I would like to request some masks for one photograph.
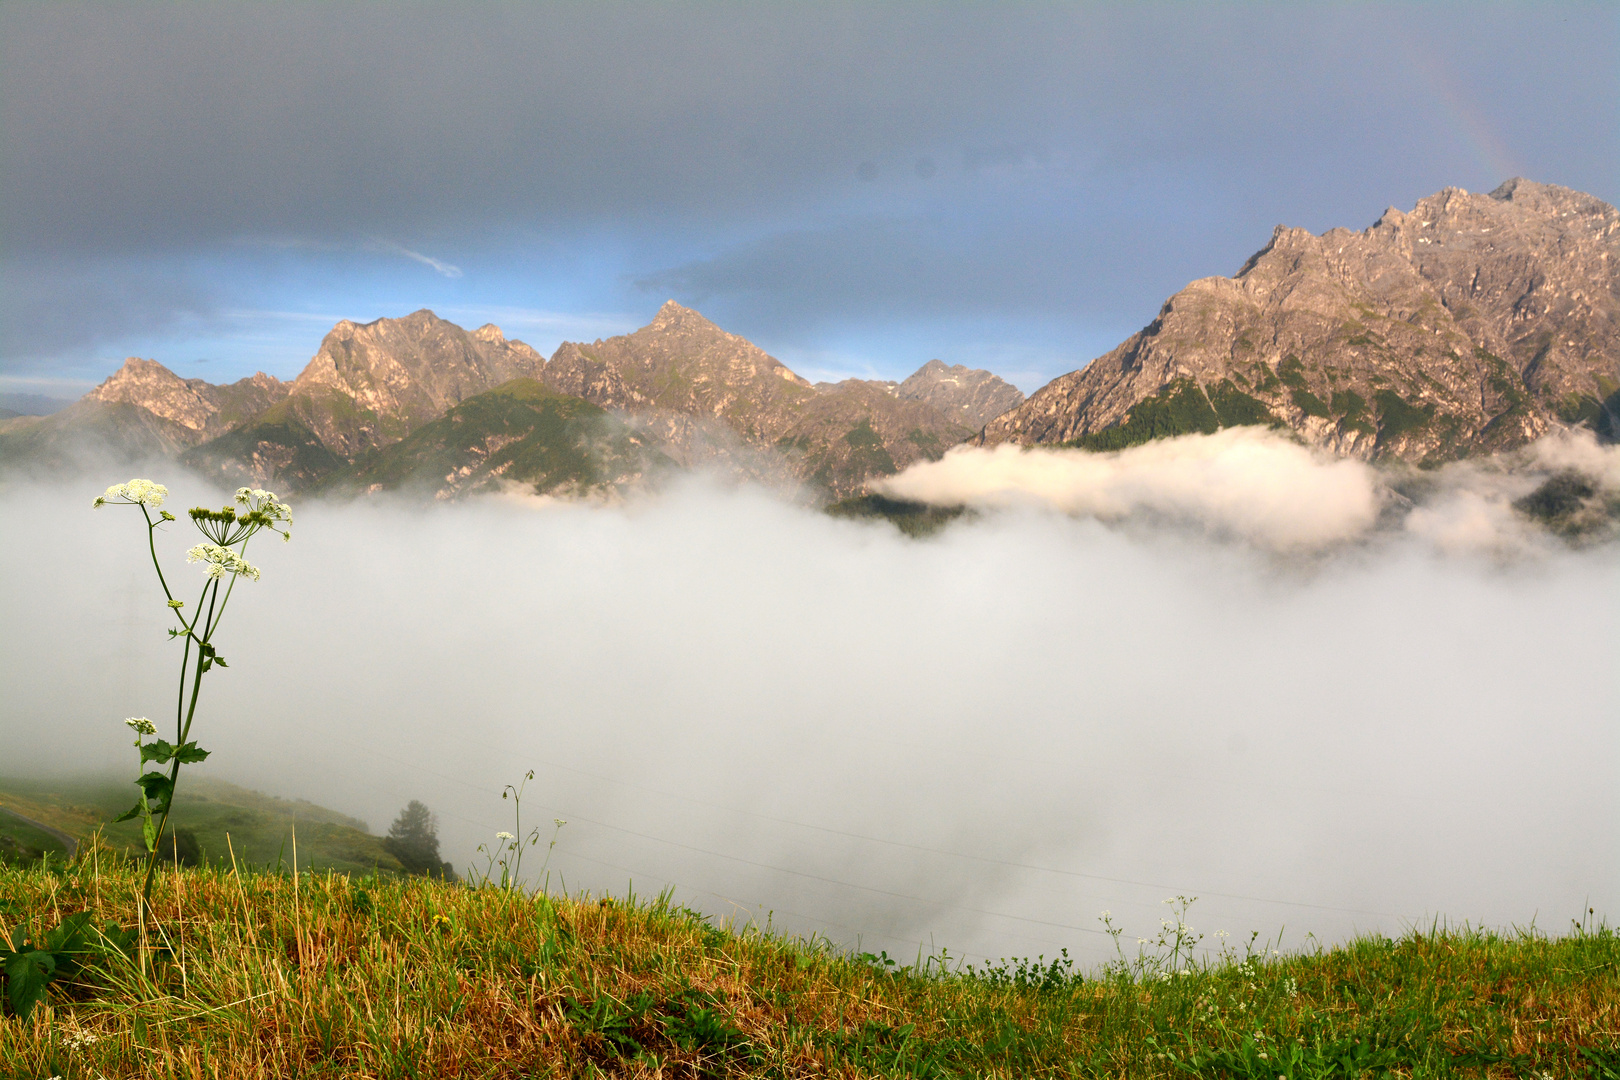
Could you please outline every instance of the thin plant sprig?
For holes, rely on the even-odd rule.
[[[495,866],[500,866],[499,883],[497,887],[503,890],[515,890],[521,887],[521,862],[525,849],[538,845],[540,830],[537,826],[524,833],[521,822],[521,797],[527,782],[535,777],[531,768],[517,785],[506,784],[502,792],[502,799],[512,798],[513,803],[515,832],[500,831],[495,835],[496,845],[493,849],[481,844],[476,851],[486,856],[486,867],[481,872],[475,867],[469,869],[469,879],[477,888],[495,884]],[[557,844],[561,828],[568,823],[563,818],[553,818],[554,829],[540,873],[541,884],[536,887],[543,891],[547,888],[545,875],[552,852]]]
[[[161,527],[178,519],[160,507],[169,493],[166,487],[141,478],[107,488],[92,506],[123,505],[139,507],[148,528],[148,550],[167,604],[180,626],[168,630],[171,639],[182,639],[184,644],[176,704],[175,742],[144,738],[157,732],[154,724],[142,717],[125,721],[134,731],[141,765],[169,766],[167,773],[158,770],[144,771],[136,781],[141,790],[139,801],[116,821],[140,817],[147,855],[141,899],[143,919],[150,914],[150,896],[160,843],[172,812],[174,793],[182,765],[202,762],[209,754],[190,739],[203,677],[213,666],[228,667],[213,643],[238,578],[260,579],[260,571],[245,559],[245,546],[259,532],[267,528],[290,541],[291,509],[272,492],[260,489],[239,488],[233,503],[216,510],[196,506],[187,514],[206,540],[187,551],[187,562],[203,564],[205,580],[189,620],[184,612],[185,601],[176,599],[156,553],[155,535]]]

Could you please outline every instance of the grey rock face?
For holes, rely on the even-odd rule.
[[[904,400],[919,401],[932,405],[954,421],[973,429],[981,428],[990,421],[1021,404],[1026,398],[1021,391],[987,370],[968,368],[964,365],[947,365],[934,358],[896,386],[897,396]]]
[[[523,342],[506,340],[497,326],[487,325],[471,333],[425,309],[399,319],[379,319],[365,325],[342,320],[328,333],[319,350],[290,388],[290,410],[332,451],[346,458],[398,440],[419,426],[438,418],[459,402],[517,377],[540,378],[545,366],[544,357]]]
[[[631,334],[587,344],[563,343],[549,361],[544,378],[548,386],[605,407],[648,418],[643,423],[673,415],[723,422],[752,448],[784,456],[788,473],[840,497],[862,490],[867,480],[891,473],[922,457],[936,457],[972,430],[927,402],[902,399],[891,385],[857,380],[814,386],[746,339],[727,332],[694,311],[669,300],[650,324]],[[662,422],[667,438],[684,428],[680,423]],[[751,465],[756,475],[773,471]]]
[[[1620,384],[1620,214],[1606,203],[1573,190],[1517,179],[1484,196],[1450,188],[1419,202],[1410,214],[1392,208],[1362,233],[1337,228],[1321,235],[1284,227],[1232,277],[1197,280],[1168,300],[1152,323],[1086,368],[1052,381],[1021,406],[988,423],[978,441],[1036,443],[1100,440],[1113,428],[1128,443],[1147,431],[1174,435],[1194,416],[1199,424],[1272,421],[1289,427],[1314,444],[1354,457],[1432,462],[1519,446],[1559,423],[1585,422],[1612,429]]]
[[[200,379],[182,379],[157,361],[129,357],[123,366],[83,399],[108,405],[123,404],[137,406],[178,426],[190,442],[199,442],[225,432],[235,423],[263,411],[288,395],[288,385],[262,372],[229,385],[214,385]]]

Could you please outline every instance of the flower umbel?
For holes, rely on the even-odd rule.
[[[511,841],[515,839],[515,835],[510,832],[506,831],[499,831],[496,835],[496,839],[503,841]]]
[[[187,553],[187,562],[200,562],[206,564],[205,571],[208,578],[219,579],[229,574],[243,576],[255,581],[260,579],[261,575],[259,569],[249,563],[233,550],[216,544],[204,543],[193,546]]]
[[[161,506],[168,493],[168,489],[163,485],[154,483],[150,480],[137,478],[124,483],[108,487],[103,495],[94,500],[93,507],[98,508],[110,501],[144,505],[155,509]]]
[[[125,719],[124,723],[139,735],[151,735],[156,733],[156,727],[152,721],[145,717],[133,717]]]

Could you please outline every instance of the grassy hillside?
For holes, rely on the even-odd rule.
[[[400,871],[400,862],[383,848],[382,837],[371,835],[365,823],[310,803],[276,798],[217,780],[185,776],[171,824],[195,837],[203,862],[229,866],[233,849],[238,865],[248,867],[291,865],[293,832],[296,828],[300,869],[366,872],[374,869]],[[84,840],[99,826],[106,843],[116,850],[134,852],[141,846],[139,821],[111,824],[111,819],[131,807],[137,794],[133,784],[121,779],[35,780],[0,777],[0,807]],[[14,817],[0,813],[0,858],[38,858],[43,851],[61,851],[61,844],[18,822]]]
[[[69,985],[53,987],[27,1020],[0,1019],[0,1076],[80,1078],[737,1076],[1090,1077],[1616,1077],[1620,1069],[1620,938],[1601,924],[1575,927],[1564,937],[1435,929],[1292,956],[1235,950],[1211,966],[1179,966],[1171,942],[1105,970],[1081,975],[1064,963],[1010,963],[974,972],[942,955],[913,968],[754,928],[731,930],[668,901],[530,897],[415,878],[235,873],[199,868],[164,872],[153,899],[172,951],[155,959],[147,977],[116,952]],[[83,908],[128,927],[134,920],[135,872],[105,854],[61,870],[0,869],[0,923],[50,922]]]

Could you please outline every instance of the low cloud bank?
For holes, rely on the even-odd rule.
[[[435,507],[383,500],[297,506],[293,543],[259,550],[264,580],[239,586],[221,643],[232,665],[208,676],[199,724],[209,774],[358,815],[380,830],[411,797],[439,812],[446,855],[462,868],[510,817],[499,788],[534,767],[525,808],[535,822],[567,818],[552,865],[570,888],[660,890],[702,909],[904,956],[941,946],[968,957],[1070,952],[1091,964],[1111,954],[1095,917],[1108,908],[1131,940],[1154,932],[1167,894],[1197,895],[1192,924],[1297,943],[1443,918],[1559,928],[1586,906],[1620,914],[1620,799],[1613,701],[1620,700],[1620,567],[1614,546],[1548,547],[1538,559],[1505,561],[1448,553],[1414,532],[1282,567],[1266,545],[1365,535],[1386,493],[1361,465],[1332,470],[1291,449],[1235,440],[1247,460],[1127,465],[1121,479],[1087,481],[1124,505],[1267,543],[1207,543],[1199,529],[1124,529],[1026,504],[958,523],[920,543],[881,523],[836,520],[748,488],[696,483],[614,506],[486,500]],[[115,475],[0,492],[0,614],[13,629],[0,644],[0,772],[134,768],[121,718],[166,713],[176,665],[137,521],[87,504]],[[1260,460],[1280,462],[1276,486],[1311,511],[1290,525],[1286,498],[1265,500]],[[197,480],[169,474],[177,508],[219,497]],[[188,580],[178,526],[163,551],[172,577]],[[1313,476],[1337,494],[1312,503]]]
[[[919,464],[884,482],[881,490],[894,497],[932,504],[995,508],[1034,504],[1111,523],[1175,524],[1207,536],[1239,540],[1281,552],[1317,551],[1395,529],[1407,531],[1447,551],[1525,552],[1546,540],[1546,529],[1512,505],[1561,472],[1587,478],[1593,502],[1620,499],[1620,447],[1603,447],[1585,430],[1550,436],[1519,452],[1482,461],[1455,463],[1426,474],[1407,468],[1388,470],[1321,452],[1265,428],[1245,427],[1158,441],[1111,453],[1034,447],[955,448],[940,461]]]

